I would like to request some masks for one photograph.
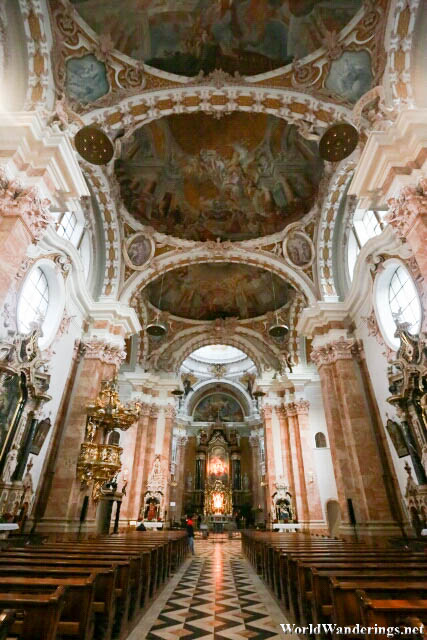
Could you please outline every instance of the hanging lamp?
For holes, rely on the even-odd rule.
[[[323,135],[319,143],[319,154],[322,159],[331,162],[338,162],[349,156],[356,149],[359,139],[359,134],[356,128],[352,125],[346,122],[340,122],[329,127]]]
[[[289,328],[287,325],[280,321],[277,313],[277,309],[274,280],[273,274],[270,270],[272,284],[273,296],[274,305],[275,319],[274,323],[268,328],[268,332],[271,338],[278,340],[283,340],[289,332]]]
[[[110,139],[100,128],[93,126],[85,126],[80,129],[75,136],[74,141],[76,149],[82,158],[88,162],[95,165],[105,165],[112,159],[114,152],[113,144]]]
[[[163,287],[164,277],[164,272],[162,278],[159,298],[157,315],[155,320],[151,323],[146,326],[146,331],[150,337],[155,338],[161,338],[165,336],[167,332],[167,327],[164,323],[160,321],[161,300]]]

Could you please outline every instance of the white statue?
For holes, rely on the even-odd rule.
[[[187,478],[186,482],[187,484],[187,490],[190,491],[192,490],[193,480],[191,472],[189,472]]]
[[[243,490],[248,491],[249,489],[249,478],[247,473],[245,472],[242,479],[242,484]]]
[[[9,452],[6,459],[5,468],[3,474],[3,482],[10,482],[17,463],[18,451],[14,445]]]

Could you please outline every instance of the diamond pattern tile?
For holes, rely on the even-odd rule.
[[[246,559],[242,556],[240,540],[229,540],[225,537],[216,536],[207,540],[196,540],[196,554],[184,572],[146,635],[138,636],[150,640],[178,638],[185,640],[201,639],[208,640],[284,640],[278,623],[285,621],[283,617],[274,621],[268,611],[268,599],[272,597],[265,591],[260,591],[256,576]]]

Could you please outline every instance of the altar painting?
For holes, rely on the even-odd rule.
[[[11,440],[10,436],[18,422],[25,402],[24,391],[21,378],[16,374],[4,374],[0,383],[0,463],[3,467]]]
[[[220,481],[226,486],[229,482],[229,457],[227,452],[223,446],[215,446],[209,451],[208,466],[208,478],[210,483],[212,484],[216,481]]]

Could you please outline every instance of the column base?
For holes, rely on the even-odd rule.
[[[396,522],[379,522],[373,521],[366,523],[357,523],[355,527],[348,523],[343,523],[339,526],[338,537],[354,542],[356,539],[361,542],[376,544],[389,544],[391,538],[402,538],[402,531]],[[409,525],[404,525],[405,534],[408,535],[410,531]]]
[[[325,520],[321,519],[322,520],[300,520],[299,523],[301,526],[301,530],[310,534],[316,534],[329,535],[328,528],[327,524]]]
[[[69,520],[58,518],[44,518],[36,524],[36,534],[46,536],[51,542],[55,541],[76,540],[76,538],[82,539],[93,538],[97,536],[95,519],[88,519],[82,524],[77,520]],[[26,523],[25,530],[28,534],[33,526],[34,522],[30,519]]]

